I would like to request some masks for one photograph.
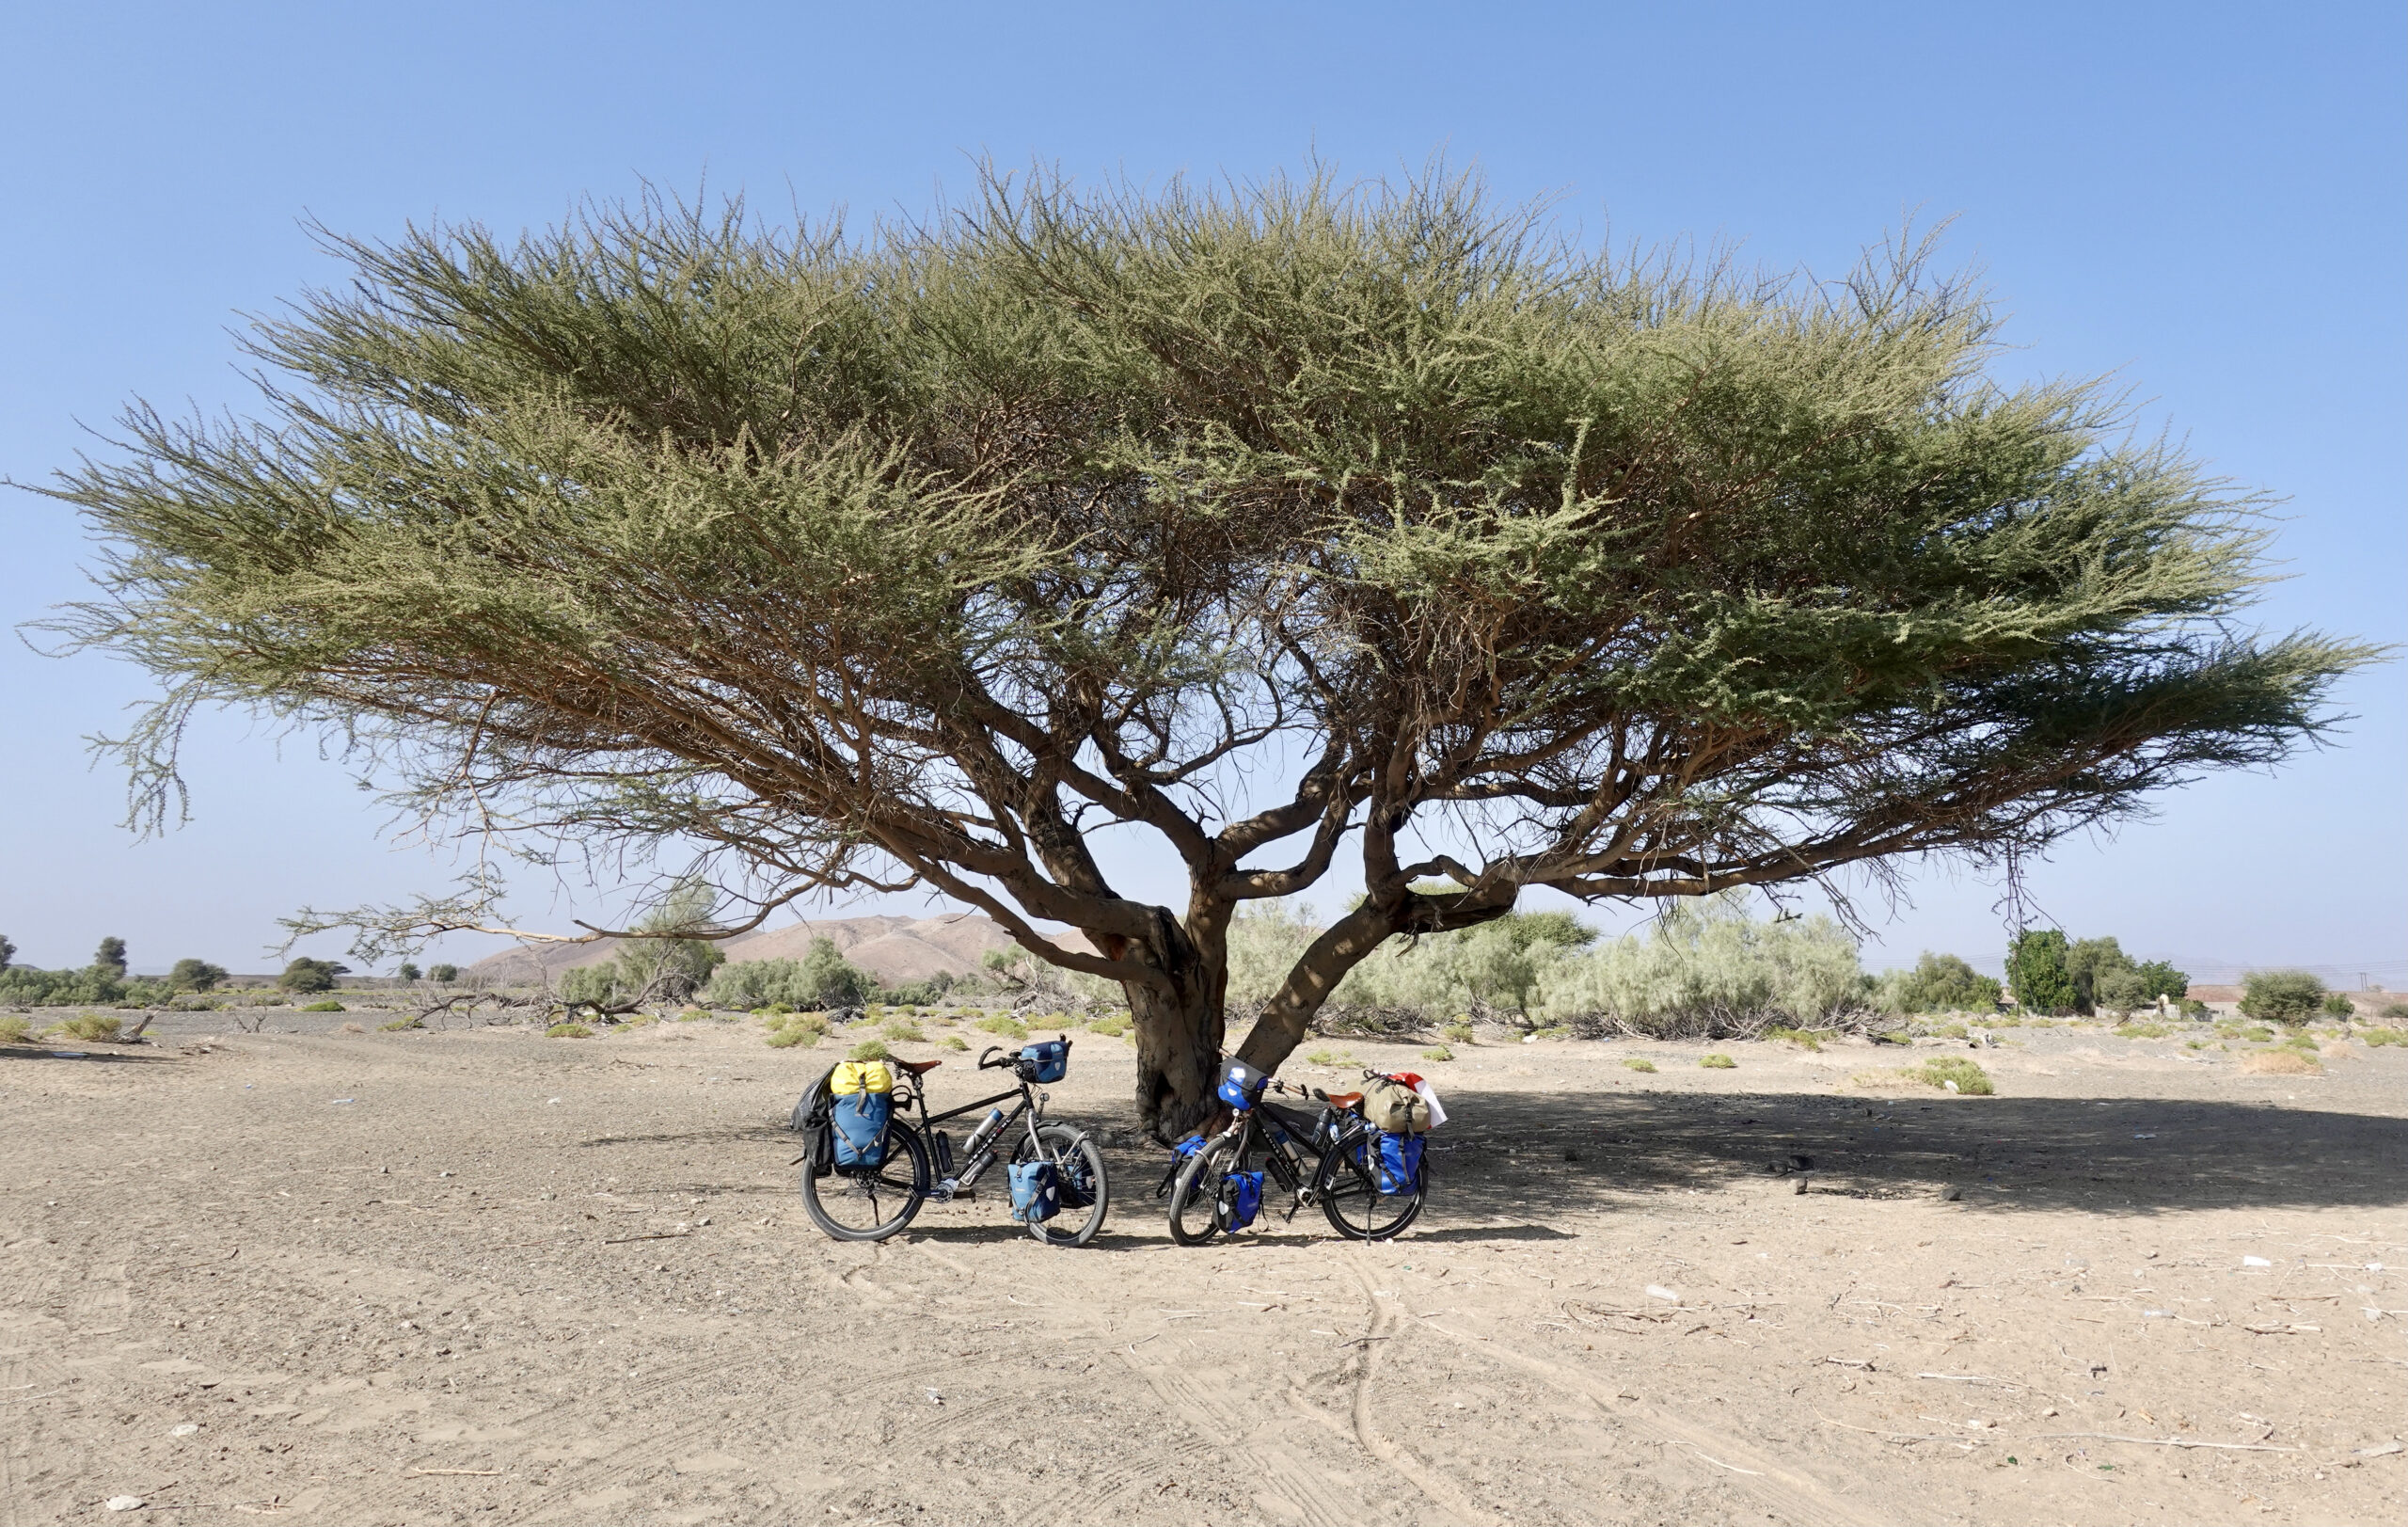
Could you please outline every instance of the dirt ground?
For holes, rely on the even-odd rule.
[[[1131,1140],[1127,1045],[1085,1038],[1052,1113],[1106,1132],[1116,1205],[1096,1247],[1054,1251],[1010,1226],[995,1199],[928,1211],[903,1238],[866,1247],[822,1238],[795,1197],[787,1106],[835,1048],[769,1050],[754,1027],[695,1022],[580,1042],[504,1028],[356,1035],[280,1013],[244,1035],[221,1013],[173,1018],[161,1047],[73,1058],[0,1048],[8,1166],[0,1189],[0,1521],[689,1523],[2397,1522],[2408,1519],[2408,1052],[2336,1048],[2321,1076],[2250,1075],[2226,1054],[2084,1031],[2030,1031],[1983,1054],[1997,1097],[1863,1088],[1851,1075],[1911,1058],[1892,1048],[1722,1044],[1735,1069],[1700,1070],[1701,1046],[1590,1042],[1477,1045],[1433,1065],[1414,1047],[1350,1046],[1361,1061],[1433,1074],[1454,1118],[1434,1139],[1431,1209],[1406,1237],[1370,1247],[1333,1240],[1317,1214],[1196,1251],[1170,1245],[1153,1192],[1165,1157]],[[940,1107],[983,1094],[958,1059],[932,1076]]]

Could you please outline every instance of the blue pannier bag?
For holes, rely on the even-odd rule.
[[[1369,1162],[1378,1192],[1384,1195],[1408,1194],[1414,1190],[1421,1167],[1424,1137],[1418,1135],[1402,1135],[1375,1130]]]
[[[886,1150],[886,1134],[893,1108],[891,1093],[863,1091],[841,1095],[833,1100],[832,1118],[835,1165],[840,1168],[875,1168],[881,1167]]]
[[[1259,1098],[1269,1081],[1268,1075],[1240,1060],[1233,1059],[1225,1063],[1217,1090],[1218,1097],[1234,1108],[1250,1108]]]
[[[1037,1160],[1010,1166],[1008,1169],[1012,1219],[1017,1222],[1040,1222],[1054,1217],[1060,1209],[1059,1186],[1054,1167],[1050,1161]]]
[[[1251,1225],[1259,1213],[1264,1177],[1262,1170],[1230,1173],[1228,1178],[1228,1231],[1242,1230]]]
[[[1030,1043],[1021,1051],[1020,1056],[1028,1080],[1038,1083],[1054,1083],[1063,1080],[1067,1073],[1068,1041],[1056,1040]]]

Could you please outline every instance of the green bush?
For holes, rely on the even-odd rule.
[[[891,1020],[881,1026],[880,1031],[885,1038],[899,1042],[927,1042],[927,1036],[917,1023],[900,1020]]]
[[[1653,1074],[1658,1070],[1652,1060],[1643,1057],[1625,1057],[1623,1061],[1624,1066],[1635,1072]]]
[[[177,961],[165,981],[169,990],[181,992],[204,992],[215,989],[228,979],[229,974],[224,968],[196,958],[188,958]]]
[[[291,993],[315,993],[334,989],[339,977],[349,972],[349,967],[331,962],[301,957],[293,960],[279,976],[277,984],[280,990]]]
[[[2371,1046],[2408,1045],[2408,1029],[2368,1027],[2358,1031],[2357,1037]]]
[[[94,1013],[85,1013],[55,1023],[46,1032],[66,1035],[76,1040],[90,1042],[115,1042],[119,1039],[122,1024],[121,1019]]]
[[[854,1061],[881,1060],[891,1060],[894,1057],[882,1041],[872,1038],[857,1043],[848,1054],[847,1059]]]
[[[1016,1041],[1024,1041],[1028,1036],[1028,1030],[1025,1026],[1008,1016],[993,1015],[977,1021],[973,1026],[980,1030]]]
[[[405,983],[415,983],[422,978],[422,970],[414,962],[404,961],[397,965],[394,972],[395,978]]]
[[[379,1026],[380,1031],[394,1032],[420,1028],[423,1026],[421,1019],[415,1015],[407,1015],[383,1023]]]
[[[766,1042],[771,1048],[814,1047],[824,1037],[824,1031],[796,1026],[773,1029],[768,1034]]]
[[[589,1039],[594,1037],[594,1030],[585,1025],[572,1022],[565,1022],[553,1025],[546,1030],[545,1037],[551,1039]]]
[[[1809,1051],[1820,1052],[1823,1047],[1821,1034],[1813,1030],[1785,1026],[1773,1026],[1765,1030],[1761,1036],[1765,1041],[1790,1042]]]
[[[2068,945],[2065,933],[2054,930],[2027,930],[2018,934],[2012,942],[2006,959],[2007,985],[2018,1004],[2028,1011],[2039,1013],[2068,1013],[2077,1010],[2081,995],[2067,963]]]
[[[958,1035],[947,1035],[937,1042],[940,1047],[957,1051],[966,1051],[969,1047],[967,1042]]]
[[[457,981],[459,978],[459,969],[454,963],[439,962],[429,967],[426,978],[438,984],[450,984]]]
[[[312,1013],[340,1012],[348,1010],[340,1001],[325,1000],[296,1008],[296,1011]]]
[[[2380,1009],[2380,1015],[2385,1019],[2396,1020],[2408,1019],[2408,1003],[2395,1001],[2386,1003]]]
[[[876,989],[875,978],[848,962],[831,939],[814,938],[804,958],[754,961],[722,964],[712,976],[703,998],[718,1007],[749,1010],[778,1004],[801,1009],[863,1008]]]
[[[1092,1021],[1088,1026],[1091,1032],[1107,1037],[1118,1037],[1130,1031],[1131,1023],[1127,1015],[1109,1014]]]
[[[1995,1090],[1989,1074],[1974,1061],[1961,1058],[1936,1058],[1918,1066],[1901,1071],[1902,1075],[1945,1090],[1953,1081],[1956,1092],[1967,1095],[1992,1095]]]
[[[1435,1062],[1450,1062],[1456,1058],[1452,1049],[1444,1045],[1438,1045],[1421,1051],[1421,1059]]]
[[[1442,1026],[1439,1031],[1442,1038],[1453,1043],[1467,1044],[1475,1042],[1475,1030],[1470,1021],[1460,1020]]]
[[[1903,1015],[1965,1011],[1991,1012],[1997,1009],[2001,994],[2001,981],[1979,973],[1959,956],[1924,951],[1912,971],[1892,973],[1877,987],[1877,1000],[1884,1010]]]
[[[1736,1061],[1728,1055],[1718,1053],[1711,1053],[1700,1058],[1699,1066],[1704,1069],[1735,1069]]]
[[[2324,1016],[2346,1021],[2356,1013],[2355,1004],[2347,996],[2336,991],[2328,994],[2321,1003],[2321,1010]]]
[[[2247,972],[2243,978],[2243,994],[2238,1008],[2245,1016],[2263,1021],[2286,1024],[2304,1024],[2321,1009],[2327,994],[2321,978],[2302,970],[2281,969]]]
[[[31,1034],[32,1026],[29,1020],[21,1015],[11,1014],[0,1014],[0,1043],[16,1044],[27,1042]]]

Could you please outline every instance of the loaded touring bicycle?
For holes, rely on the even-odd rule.
[[[925,1076],[943,1061],[866,1060],[840,1062],[798,1101],[790,1124],[807,1136],[800,1187],[806,1209],[823,1233],[843,1240],[882,1240],[908,1227],[926,1201],[963,1199],[999,1160],[1005,1161],[1013,1217],[1043,1243],[1082,1247],[1092,1241],[1107,1216],[1109,1196],[1103,1158],[1084,1131],[1044,1119],[1047,1093],[1040,1088],[1066,1075],[1070,1041],[1059,1038],[1029,1043],[1015,1055],[991,1046],[978,1058],[978,1070],[1009,1070],[1017,1084],[1008,1090],[934,1116],[927,1111]],[[950,1132],[936,1127],[982,1110],[986,1113],[957,1149]],[[917,1126],[905,1116],[916,1108]]]
[[[1192,1136],[1177,1144],[1178,1157],[1156,1195],[1169,1199],[1168,1227],[1176,1242],[1192,1247],[1247,1227],[1271,1204],[1272,1188],[1285,1196],[1284,1217],[1291,1220],[1299,1209],[1318,1205],[1339,1235],[1372,1241],[1396,1235],[1411,1225],[1422,1209],[1429,1181],[1423,1134],[1444,1118],[1420,1077],[1364,1072],[1364,1090],[1335,1094],[1277,1081],[1240,1060],[1224,1061],[1217,1096],[1232,1109],[1231,1122],[1215,1136]],[[1319,1104],[1313,1115],[1270,1101],[1270,1091]]]

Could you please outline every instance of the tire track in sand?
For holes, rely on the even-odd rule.
[[[1361,1340],[1359,1363],[1353,1385],[1351,1413],[1354,1437],[1364,1449],[1406,1479],[1432,1501],[1452,1512],[1463,1521],[1487,1524],[1500,1521],[1497,1513],[1476,1503],[1440,1471],[1424,1464],[1404,1447],[1383,1437],[1372,1424],[1371,1407],[1372,1383],[1382,1347],[1392,1338],[1401,1322],[1394,1302],[1378,1298],[1370,1273],[1362,1264],[1360,1254],[1349,1249],[1347,1262],[1362,1287],[1369,1313],[1369,1327]]]

